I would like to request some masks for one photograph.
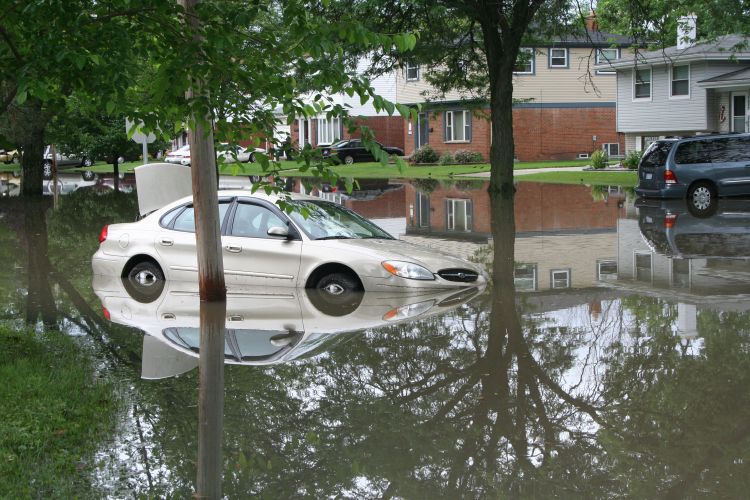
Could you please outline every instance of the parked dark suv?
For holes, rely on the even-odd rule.
[[[656,198],[687,198],[688,204],[696,214],[709,214],[716,206],[716,197],[750,195],[750,134],[726,134],[655,141],[645,152],[638,167],[638,185],[635,190],[638,196]]]

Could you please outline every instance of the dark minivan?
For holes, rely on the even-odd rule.
[[[640,196],[648,198],[687,198],[688,205],[697,211],[709,211],[715,206],[717,197],[750,195],[750,134],[725,134],[723,135],[697,136],[688,138],[659,140],[651,144],[642,157],[638,169],[638,185],[635,191]]]

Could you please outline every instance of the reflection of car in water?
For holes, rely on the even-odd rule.
[[[83,155],[64,155],[57,151],[55,155],[57,167],[58,171],[75,168],[84,167],[89,167],[93,165],[92,160]],[[43,156],[43,177],[47,180],[51,179],[53,175],[53,158],[51,146],[47,146]],[[86,181],[90,181],[96,179],[96,174],[89,170],[81,171],[81,178]]]
[[[322,350],[342,334],[439,314],[459,306],[478,294],[482,289],[475,287],[458,290],[409,294],[386,292],[356,292],[343,297],[332,297],[317,290],[303,290],[291,288],[238,287],[228,290],[227,303],[225,345],[225,362],[233,364],[264,365],[286,362]],[[94,276],[93,289],[101,300],[104,313],[111,321],[141,329],[160,343],[191,358],[197,358],[199,350],[199,314],[200,302],[196,283],[184,282],[162,282],[157,293],[145,292],[153,296],[146,302],[138,289],[116,276]],[[144,351],[144,364],[148,356]]]
[[[694,215],[686,200],[650,200],[638,199],[636,205],[639,209],[639,226],[642,234],[654,250],[663,255],[685,258],[700,257],[750,257],[750,199],[719,199],[714,212],[710,217]]]

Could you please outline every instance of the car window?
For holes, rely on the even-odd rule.
[[[347,146],[349,142],[348,140],[344,140],[337,143],[336,143],[331,146],[333,148],[342,148]]]
[[[174,221],[173,229],[178,231],[195,232],[195,219],[194,208],[190,205],[177,215]],[[230,205],[230,200],[220,201],[219,206],[219,223],[221,224],[225,216]],[[169,225],[171,221],[167,221],[165,217],[164,221],[165,225]]]
[[[750,162],[750,137],[730,137],[717,140],[717,146],[712,157],[713,161],[718,163],[739,162]]]
[[[235,236],[259,238],[270,238],[267,233],[270,228],[275,227],[287,227],[286,222],[268,208],[258,205],[247,203],[241,203],[237,205],[231,230],[229,234]]]
[[[345,207],[330,202],[312,201],[297,201],[293,203],[296,209],[290,215],[296,224],[312,239],[352,239],[371,238],[394,239],[390,235],[371,222]]]
[[[711,163],[713,154],[717,147],[717,140],[696,140],[680,144],[675,154],[674,160],[676,164],[688,164]]]
[[[361,141],[359,140],[353,140],[349,142],[348,147],[353,148],[358,148],[363,147]]]
[[[662,142],[658,141],[651,144],[644,155],[641,161],[641,167],[654,168],[665,165],[668,154],[673,145],[673,142]]]

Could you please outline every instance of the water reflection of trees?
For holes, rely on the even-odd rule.
[[[742,497],[748,485],[750,348],[748,313],[701,309],[698,319],[699,342],[675,336],[676,306],[661,298],[635,296],[604,302],[593,320],[585,303],[576,314],[539,313],[512,288],[512,259],[505,254],[513,244],[496,236],[492,263],[499,278],[492,292],[445,315],[349,335],[348,340],[311,359],[269,368],[228,367],[226,372],[224,492],[229,498],[257,494],[269,497],[325,496],[426,498],[582,496],[671,497],[709,496]],[[107,466],[96,473],[99,482],[147,496],[188,496],[193,490],[197,444],[196,374],[159,382],[137,380],[141,338],[100,320],[87,272],[71,273],[68,269],[83,269],[97,243],[80,236],[97,234],[102,222],[93,214],[99,205],[85,202],[74,217],[54,216],[48,226],[55,300],[61,326],[98,336],[103,362],[131,388],[120,433],[101,458]]]

